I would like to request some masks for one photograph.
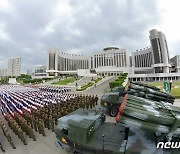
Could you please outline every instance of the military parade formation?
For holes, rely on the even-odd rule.
[[[71,88],[69,87],[63,87],[55,86],[51,86],[47,85],[49,86],[43,86],[38,88],[43,91],[55,92],[59,93],[70,92],[71,90]]]
[[[27,145],[26,135],[34,141],[38,140],[37,139],[36,134],[37,133],[41,134],[42,136],[46,136],[45,129],[54,131],[54,128],[57,123],[58,119],[59,118],[68,114],[74,111],[79,108],[87,109],[91,109],[97,105],[98,99],[97,95],[92,95],[72,94],[64,93],[69,91],[69,89],[63,89],[66,91],[61,91],[55,90],[51,87],[45,87],[42,89],[25,87],[21,86],[14,85],[5,85],[0,87],[0,103],[1,113],[6,120],[0,119],[0,125],[3,133],[14,150],[16,148],[8,130],[11,129],[14,133],[21,140],[24,145]],[[0,147],[3,152],[6,152],[2,144],[0,140]]]

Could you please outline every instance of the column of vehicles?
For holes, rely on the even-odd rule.
[[[114,122],[107,122],[105,112],[104,110],[93,110],[79,109],[69,114],[58,119],[58,123],[55,132],[57,140],[56,145],[70,153],[93,154],[119,154],[123,153],[128,154],[180,154],[180,107],[176,107],[172,105],[175,98],[168,94],[160,92],[158,88],[153,87],[140,83],[131,83],[126,91],[123,87],[116,87],[108,96],[110,101],[108,101],[107,97],[102,96],[101,101],[102,109],[108,110],[112,108],[111,102],[117,104],[117,110],[116,117]],[[115,100],[114,96],[118,96]],[[114,93],[113,97],[110,96]]]

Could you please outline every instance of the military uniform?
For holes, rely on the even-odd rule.
[[[28,145],[27,144],[24,137],[22,129],[18,128],[18,137],[20,138],[24,145]]]
[[[34,141],[36,141],[35,135],[30,123],[29,122],[27,128],[28,126],[28,133],[30,138],[33,138]]]
[[[0,141],[0,147],[3,152],[5,152],[5,151]]]
[[[8,141],[14,150],[15,149],[17,148],[15,147],[13,142],[8,132],[5,132],[4,134],[6,137]]]
[[[37,126],[35,117],[32,116],[32,119],[33,127],[37,133]]]
[[[50,121],[52,131],[54,132],[54,118],[53,120],[52,116],[49,117],[49,123]]]
[[[45,133],[43,124],[41,120],[39,122],[39,128],[41,133],[39,134],[43,134],[41,135],[45,136]]]

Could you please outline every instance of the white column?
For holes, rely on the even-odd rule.
[[[55,54],[55,70],[58,70],[58,55],[56,51]]]
[[[104,62],[105,64],[104,59],[104,53],[102,56],[102,66],[106,66],[105,65]]]
[[[117,56],[117,67],[121,66],[120,65],[119,53],[115,56]]]
[[[120,65],[120,67],[122,67],[123,59],[121,58],[123,58],[121,54],[119,54],[119,57],[120,61],[119,59]]]

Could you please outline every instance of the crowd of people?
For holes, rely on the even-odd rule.
[[[40,90],[44,91],[53,92],[60,93],[71,92],[71,88],[70,87],[66,87],[52,86],[43,86],[39,88]]]
[[[70,113],[79,108],[89,109],[96,106],[98,101],[98,97],[93,95],[71,94],[53,91],[45,91],[41,89],[37,89],[29,88],[21,86],[0,86],[0,104],[1,112],[7,122],[8,126],[7,128],[0,118],[0,125],[3,132],[11,146],[15,149],[16,148],[12,139],[8,132],[8,128],[8,127],[17,135],[24,145],[27,145],[26,136],[27,135],[35,141],[36,141],[36,132],[46,137],[45,129],[50,129],[54,132],[54,128],[57,123],[58,119],[59,118],[69,113]],[[2,151],[5,151],[3,147],[0,140],[0,147]]]

